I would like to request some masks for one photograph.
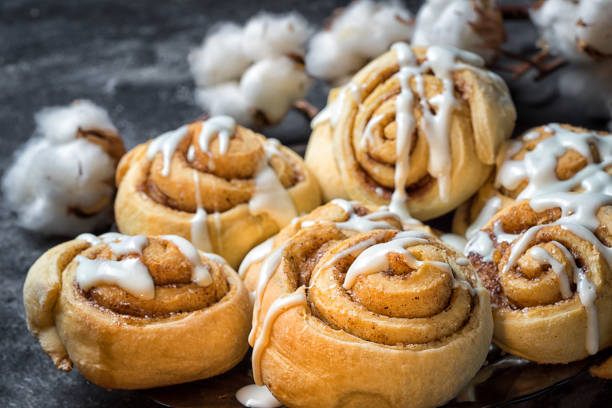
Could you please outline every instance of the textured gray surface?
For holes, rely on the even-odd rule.
[[[134,1],[68,0],[64,1],[2,0],[0,7],[0,170],[4,172],[10,162],[12,154],[33,132],[33,113],[45,106],[66,104],[77,98],[89,98],[106,107],[129,148],[142,141],[198,117],[201,112],[193,103],[191,81],[185,57],[190,48],[200,43],[207,30],[216,22],[228,19],[243,21],[261,9],[277,12],[297,9],[312,21],[322,24],[324,19],[339,2],[329,1],[179,1]],[[0,206],[0,345],[0,406],[31,407],[50,406],[151,406],[155,405],[138,392],[107,391],[89,383],[76,372],[63,373],[56,370],[26,329],[21,296],[21,289],[27,269],[40,254],[64,239],[43,236],[18,229],[13,216],[4,206]],[[585,108],[557,98],[551,88],[554,78],[550,78],[535,86],[529,81],[512,82],[513,92],[519,108],[519,130],[550,121],[561,121],[601,128],[605,122],[588,119]],[[573,383],[519,406],[608,406],[612,396],[611,384],[584,376]],[[308,123],[297,114],[292,114],[279,126],[264,133],[290,143],[304,143],[309,135]],[[508,27],[511,33],[509,48],[518,51],[532,48],[533,33],[525,23],[509,22]],[[318,85],[308,97],[318,107],[324,103],[326,89]]]

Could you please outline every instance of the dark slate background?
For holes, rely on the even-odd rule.
[[[198,117],[202,113],[193,101],[193,85],[186,60],[187,51],[201,42],[207,30],[217,22],[224,20],[244,21],[260,10],[280,12],[296,9],[311,21],[321,26],[334,8],[343,5],[344,1],[198,1],[194,0],[142,1],[65,0],[61,1],[2,0],[0,7],[0,172],[4,172],[10,163],[14,151],[29,138],[34,129],[33,114],[44,106],[67,104],[78,98],[89,98],[108,109],[128,148]],[[13,214],[0,204],[0,407],[67,407],[88,406],[143,407],[156,405],[139,392],[108,391],[87,382],[75,371],[66,373],[58,372],[26,329],[21,289],[28,268],[41,253],[64,239],[57,237],[46,237],[17,228]],[[554,75],[536,84],[529,77],[510,83],[519,113],[518,131],[551,121],[560,121],[602,129],[606,120],[587,117],[585,106],[558,97],[553,89]],[[608,406],[612,400],[612,385],[583,374],[569,385],[565,385],[534,400],[516,405],[520,407],[559,406]],[[263,132],[299,149],[308,140],[309,124],[298,114],[293,113],[281,125]],[[510,36],[506,49],[525,53],[534,51],[535,32],[526,21],[508,21],[507,26]],[[307,98],[318,107],[323,106],[327,89],[319,83]],[[407,1],[414,12],[420,0]]]

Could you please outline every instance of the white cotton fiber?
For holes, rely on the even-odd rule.
[[[68,107],[45,108],[36,115],[37,128],[34,135],[15,155],[15,161],[5,174],[2,181],[3,192],[9,208],[17,213],[19,224],[25,228],[39,232],[66,235],[71,235],[90,230],[109,222],[112,204],[114,172],[116,163],[102,148],[84,138],[76,138],[78,129],[116,131],[106,112],[101,108],[88,101],[81,101]],[[93,215],[84,217],[85,212]]]
[[[301,67],[288,57],[280,57],[275,59],[265,59],[258,62],[249,68],[242,77],[240,84],[240,90],[248,105],[259,111],[265,112],[266,118],[273,123],[280,121],[290,108],[294,101],[304,96],[310,84],[310,80]]]
[[[262,13],[249,20],[244,28],[243,37],[243,52],[254,61],[259,61],[266,58],[282,56],[285,55],[304,56],[305,50],[305,45],[312,31],[306,20],[297,13],[292,13],[284,15],[274,15],[266,13]]]
[[[571,0],[547,0],[538,7],[530,9],[530,16],[532,21],[539,30],[541,39],[553,54],[563,56],[572,60],[583,59],[584,57],[578,50],[576,46],[576,34],[575,30],[576,26],[578,11],[578,5]]]
[[[35,115],[35,120],[37,124],[37,130],[43,137],[52,141],[60,142],[74,139],[79,128],[84,130],[95,129],[107,130],[116,133],[117,131],[110,119],[106,110],[98,106],[87,100],[81,100],[69,106],[53,107],[44,108]]]
[[[295,62],[305,55],[305,45],[312,31],[305,19],[296,13],[277,15],[262,13],[248,21],[244,27],[231,23],[226,23],[213,30],[204,41],[201,47],[192,51],[188,58],[196,84],[195,101],[210,115],[230,115],[244,126],[259,127],[265,123],[274,124],[282,119],[295,101],[305,95],[310,83],[302,64]]]
[[[188,57],[191,70],[197,86],[202,87],[210,86],[229,81],[234,81],[238,80],[246,68],[251,64],[251,60],[243,51],[242,45],[243,37],[243,29],[234,23],[225,23],[220,25],[209,34],[205,39],[201,47],[193,50]]]
[[[356,72],[370,60],[387,51],[392,44],[399,41],[411,41],[413,20],[411,13],[398,2],[376,2],[369,0],[361,0],[352,3],[337,17],[332,22],[331,27],[324,29],[313,36],[309,44],[309,48],[306,58],[306,66],[309,73],[316,77],[337,83]]]
[[[576,29],[579,44],[589,48],[588,52],[593,52],[604,57],[612,58],[612,0],[584,0],[579,3],[578,24]]]
[[[197,88],[195,92],[196,102],[208,113],[213,116],[218,115],[227,115],[232,117],[239,123],[245,126],[255,126],[255,119],[247,103],[246,99],[241,92],[240,87],[238,82],[228,82],[220,85],[204,88]]]
[[[586,62],[600,58],[602,54],[610,56],[612,52],[612,0],[582,0],[578,2],[571,0],[547,0],[530,9],[530,16],[533,22],[539,30],[541,39],[552,54],[561,56],[573,62]]]
[[[452,46],[470,51],[480,55],[487,61],[491,61],[495,56],[504,36],[502,18],[497,22],[489,18],[487,22],[475,11],[474,7],[484,7],[481,2],[475,2],[471,0],[428,0],[421,8],[417,15],[413,41],[413,45],[443,45]],[[487,23],[491,28],[487,31],[478,31],[473,27]],[[487,8],[486,11],[491,12],[492,8]]]

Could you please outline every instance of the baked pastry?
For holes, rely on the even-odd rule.
[[[518,202],[498,213],[467,243],[466,252],[492,296],[493,314],[495,323],[494,342],[508,352],[539,363],[565,363],[582,359],[612,345],[612,196],[600,193],[551,193]]]
[[[591,374],[597,377],[612,380],[612,357],[605,361],[601,364],[600,365],[591,367],[590,370]]]
[[[306,163],[321,182],[324,200],[343,198],[379,205],[389,205],[393,211],[404,216],[410,215],[421,220],[431,219],[452,210],[469,197],[483,184],[492,169],[499,147],[511,135],[516,115],[507,86],[501,78],[482,67],[484,63],[480,56],[449,47],[411,47],[404,43],[395,43],[392,49],[364,67],[342,88],[331,91],[327,107],[312,121],[313,130],[306,153]]]
[[[273,139],[268,139],[246,128],[236,125],[232,117],[216,116],[203,121],[198,121],[162,135],[147,143],[137,146],[122,159],[117,174],[118,195],[115,204],[116,222],[121,233],[152,235],[175,234],[191,240],[201,250],[219,254],[236,268],[244,256],[251,248],[277,232],[299,214],[308,212],[320,204],[320,194],[318,184],[299,156]]]
[[[492,218],[495,213],[518,200],[531,198],[539,194],[557,192],[584,191],[603,192],[612,195],[612,135],[603,132],[593,131],[564,124],[553,124],[532,128],[518,138],[506,142],[498,156],[496,170],[475,196],[458,208],[453,219],[453,232],[470,238]]]
[[[106,388],[137,389],[168,385],[206,378],[227,371],[241,360],[248,349],[247,337],[250,327],[251,305],[248,293],[236,272],[220,256],[198,252],[192,244],[178,236],[143,237],[110,233],[97,237],[88,233],[52,248],[40,257],[29,270],[24,286],[23,295],[28,327],[59,370],[70,371],[74,364],[89,381]]]
[[[249,339],[252,346],[253,377],[257,385],[265,385],[278,400],[291,407],[434,406],[442,404],[452,398],[478,370],[486,357],[492,334],[492,320],[488,293],[482,286],[468,260],[430,234],[422,231],[400,231],[396,229],[376,229],[372,231],[348,234],[335,222],[302,222],[302,228],[266,257],[259,271],[252,330]],[[326,211],[339,211],[336,205],[329,205]]]
[[[342,232],[343,236],[348,237],[360,232],[368,232],[377,229],[416,230],[431,233],[432,229],[414,219],[409,223],[404,223],[397,214],[390,212],[386,206],[379,207],[360,203],[355,201],[351,202],[341,199],[335,199],[328,203],[321,206],[306,215],[296,219],[274,236],[251,250],[243,260],[239,269],[239,273],[249,290],[254,293],[256,289],[259,276],[259,272],[266,257],[283,245],[304,228],[316,225],[334,226]]]

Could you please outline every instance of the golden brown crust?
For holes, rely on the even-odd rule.
[[[193,266],[186,267],[185,258],[172,243],[151,237],[142,255],[130,254],[118,258],[110,253],[106,244],[91,245],[79,239],[64,243],[44,253],[30,269],[24,285],[24,300],[28,327],[60,370],[70,371],[73,363],[87,379],[105,388],[138,389],[181,383],[209,377],[228,370],[240,361],[248,349],[247,338],[251,308],[248,293],[237,274],[226,264],[210,260],[201,254],[201,260],[212,275],[213,283],[205,287],[190,283],[173,285],[171,279],[184,280],[186,274],[191,274]],[[156,285],[154,298],[149,300],[138,299],[116,285],[98,284],[86,291],[76,283],[77,255],[99,260],[138,257],[146,264]],[[168,272],[169,263],[178,266],[174,276]]]
[[[378,205],[388,204],[393,191],[396,157],[396,102],[401,88],[397,73],[399,69],[396,54],[391,51],[374,60],[354,76],[351,83],[360,89],[361,103],[350,96],[350,91],[337,89],[330,92],[328,104],[338,103],[336,120],[316,121],[306,154],[306,163],[321,182],[324,199],[347,198]],[[481,70],[459,69],[451,74],[454,84],[455,103],[450,122],[450,156],[452,161],[450,199],[445,201],[440,197],[438,180],[429,173],[428,162],[429,147],[422,125],[417,81],[412,77],[409,84],[416,102],[412,114],[417,125],[410,153],[410,169],[405,188],[409,194],[408,207],[413,216],[424,221],[449,211],[467,198],[486,180],[501,144],[510,134],[514,125],[515,112],[506,87]],[[443,91],[442,80],[430,73],[422,74],[425,95],[429,100]],[[420,63],[426,60],[426,48],[414,47],[414,52]],[[364,144],[367,125],[372,134]]]
[[[318,228],[325,228],[325,231],[338,231],[338,228],[331,229],[333,224],[345,222],[349,220],[350,216],[340,205],[336,204],[332,201],[315,209],[310,213],[297,219],[289,225],[283,228],[274,238],[269,253],[285,244],[294,236],[302,230],[302,226],[311,223],[319,223]],[[255,291],[261,267],[264,261],[264,258],[246,265],[241,265],[242,277],[247,287],[251,291]],[[430,233],[433,231],[425,224],[405,225],[394,215],[390,214],[379,218],[376,216],[376,221],[387,223],[389,228],[400,230],[404,229],[409,230],[419,230]],[[363,217],[379,211],[387,212],[386,207],[378,207],[374,205],[368,205],[357,202],[346,202],[350,205],[357,216]],[[308,276],[314,265],[318,259],[316,256],[308,256],[304,258],[305,264],[300,265],[299,269],[303,275]],[[346,228],[340,228],[342,237],[347,237],[355,234],[357,232]],[[326,242],[333,239],[339,232],[330,233],[330,236],[322,238]]]
[[[597,242],[607,245],[610,239],[609,230],[612,225],[610,205],[602,206],[596,213],[600,227],[594,230],[595,241],[587,239],[583,229],[556,223],[563,213],[559,207],[554,207],[538,212],[531,207],[530,201],[520,201],[504,209],[492,218],[478,234],[484,233],[491,239],[492,247],[489,259],[468,246],[468,255],[484,284],[491,294],[495,326],[494,341],[505,351],[539,363],[566,363],[586,358],[589,354],[589,319],[587,307],[581,298],[578,287],[579,275],[583,275],[595,287],[596,343],[599,350],[612,346],[612,295],[611,286],[612,272]],[[533,248],[546,252],[553,260],[542,261],[534,256]],[[563,295],[562,283],[566,276],[569,283],[569,295]],[[559,272],[553,269],[551,262],[558,264]],[[522,238],[526,243],[525,247],[520,247]],[[503,238],[500,231],[511,236]],[[516,257],[514,261],[510,261],[513,252]]]
[[[347,234],[331,222],[321,222],[300,229],[285,240],[279,264],[257,297],[253,343],[254,372],[279,400],[288,406],[304,407],[311,406],[331,407],[342,406],[436,406],[448,401],[467,383],[483,362],[489,346],[492,330],[489,297],[476,278],[476,273],[469,264],[460,267],[455,261],[460,255],[432,236],[427,234],[426,242],[409,247],[412,256],[422,260],[439,260],[449,265],[450,269],[440,269],[427,264],[416,269],[408,268],[404,258],[390,254],[390,269],[362,277],[351,289],[344,290],[341,286],[347,270],[366,247],[389,241],[398,234],[399,230],[376,230],[369,232]],[[269,317],[277,300],[303,295],[306,301],[287,308],[274,318]],[[472,294],[465,286],[452,284],[455,279],[468,281],[478,289]],[[360,249],[352,254],[345,251],[361,245]],[[270,328],[269,334],[263,332],[267,322]],[[332,205],[320,208],[332,212]],[[422,301],[414,299],[415,292]]]
[[[597,366],[593,366],[590,368],[590,372],[592,375],[600,378],[612,380],[612,357],[607,360],[601,364]]]
[[[175,234],[193,240],[191,223],[197,207],[197,190],[194,178],[197,174],[202,206],[207,213],[205,223],[209,238],[209,248],[199,248],[220,254],[235,268],[249,249],[277,232],[281,226],[267,214],[254,214],[249,211],[249,203],[254,191],[254,177],[266,155],[264,151],[265,137],[237,125],[235,134],[231,139],[226,153],[220,154],[218,138],[212,138],[208,152],[202,152],[197,139],[203,122],[195,122],[189,125],[188,133],[179,144],[170,161],[169,174],[165,176],[163,156],[160,152],[151,161],[147,156],[148,143],[138,146],[128,153],[121,162],[117,174],[118,193],[115,205],[116,222],[121,232],[129,234],[143,234],[148,235]],[[284,146],[277,145],[280,155],[272,155],[268,162],[293,202],[297,213],[306,213],[321,203],[318,184],[299,156]],[[193,160],[188,159],[188,150],[193,149]]]
[[[554,135],[555,131],[548,126],[540,126],[529,130],[519,137],[505,142],[496,158],[496,169],[474,196],[458,207],[453,219],[452,229],[455,234],[464,235],[469,227],[476,219],[487,202],[492,198],[498,197],[501,201],[498,211],[514,203],[516,199],[529,183],[525,180],[513,189],[505,188],[497,181],[502,167],[506,163],[512,160],[522,160],[527,152],[532,151],[538,144]],[[555,169],[555,176],[561,181],[570,179],[590,163],[587,157],[572,149],[568,149],[557,158],[557,165]],[[577,133],[592,133],[598,135],[608,135],[604,132],[600,132],[560,123],[561,128]],[[591,153],[596,163],[602,160],[595,144],[591,144]],[[585,190],[579,185],[569,190],[579,192]],[[612,166],[607,166],[606,171],[612,175]]]

